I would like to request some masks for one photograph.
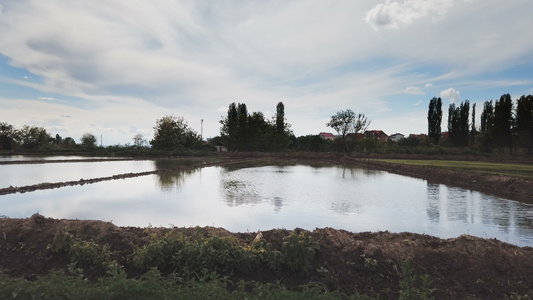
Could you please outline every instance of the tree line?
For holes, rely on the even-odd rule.
[[[26,149],[30,150],[48,148],[73,148],[79,146],[90,148],[96,147],[97,141],[96,137],[90,133],[85,133],[80,139],[80,144],[77,144],[73,138],[69,137],[62,138],[59,134],[52,136],[44,127],[24,125],[18,129],[14,126],[5,122],[0,122],[0,150],[13,150]]]
[[[517,148],[531,154],[533,150],[533,95],[523,96],[513,102],[509,94],[504,94],[497,100],[484,101],[479,123],[476,127],[476,105],[471,105],[469,99],[457,104],[449,104],[447,132],[442,133],[441,126],[443,113],[442,108],[442,99],[435,97],[429,101],[428,114],[428,143],[416,137],[408,138],[398,142],[379,143],[374,139],[361,138],[362,134],[368,127],[371,122],[361,113],[357,114],[350,109],[342,110],[331,116],[330,121],[324,125],[335,130],[339,138],[332,140],[323,139],[318,134],[295,137],[285,116],[285,105],[280,101],[276,107],[276,113],[271,119],[267,119],[262,112],[249,112],[246,104],[233,102],[229,105],[226,116],[221,117],[220,135],[211,139],[207,144],[201,136],[191,128],[183,117],[168,115],[156,120],[153,139],[147,142],[143,135],[138,133],[132,138],[134,147],[138,148],[150,145],[153,150],[213,150],[215,145],[223,145],[230,151],[304,151],[323,152],[332,151],[345,152],[370,150],[383,152],[396,151],[398,147],[402,148],[425,147],[426,143],[437,144],[443,146],[468,147],[475,150],[490,152],[494,150],[507,150],[512,153]],[[44,127],[25,125],[18,129],[5,122],[0,122],[0,150],[67,148],[82,147],[88,149],[97,148],[97,139],[94,134],[86,133],[81,137],[78,144],[72,137],[51,136]]]
[[[294,140],[294,135],[290,127],[292,125],[286,122],[285,113],[285,107],[283,103],[279,102],[276,107],[276,113],[272,120],[267,119],[262,112],[255,112],[249,113],[245,103],[236,103],[234,102],[229,105],[226,117],[220,121],[221,125],[220,136],[216,141],[223,144],[229,151],[284,151],[289,148],[290,142]]]
[[[522,96],[514,102],[509,94],[504,94],[497,100],[485,101],[480,117],[480,124],[478,128],[475,123],[476,115],[476,104],[470,106],[469,100],[465,100],[458,105],[450,104],[448,109],[447,140],[446,142],[453,146],[464,147],[469,146],[481,151],[490,152],[495,149],[502,150],[508,149],[509,153],[513,153],[513,149],[525,149],[525,152],[531,154],[533,149],[533,95]],[[434,97],[430,100],[428,110],[428,136],[432,143],[438,144],[442,137],[441,129],[442,113],[442,99]]]

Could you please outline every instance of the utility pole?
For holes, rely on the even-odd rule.
[[[203,141],[203,121],[205,120],[201,119],[201,135],[200,136]]]

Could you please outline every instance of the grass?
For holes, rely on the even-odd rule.
[[[397,159],[378,159],[381,161],[392,163],[431,167],[438,167],[443,168],[463,170],[483,173],[503,175],[533,179],[533,165],[525,164],[494,163],[486,162],[442,160],[419,160]]]

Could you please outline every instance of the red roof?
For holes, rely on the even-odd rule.
[[[331,138],[335,138],[335,135],[331,133],[323,132],[322,131],[319,135],[322,137],[326,138],[327,137]]]

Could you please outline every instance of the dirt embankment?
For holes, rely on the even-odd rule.
[[[115,180],[158,174],[161,174],[167,172],[172,172],[176,170],[191,169],[206,167],[214,165],[228,165],[238,163],[250,162],[258,159],[253,157],[249,157],[233,158],[229,157],[224,159],[216,158],[206,158],[200,159],[200,162],[195,162],[170,168],[163,168],[151,171],[132,173],[126,173],[109,176],[94,178],[82,179],[62,182],[46,182],[24,186],[11,186],[3,188],[0,188],[0,195],[31,192],[37,190],[52,189],[70,186],[90,184],[96,183],[104,181]],[[36,160],[10,161],[0,162],[0,165],[15,164],[33,164],[56,163],[101,162],[108,161],[123,161],[134,160],[132,159],[83,159],[67,160]]]
[[[277,273],[259,271],[243,279],[265,282],[274,282],[279,280],[290,288],[310,282],[318,282],[333,290],[340,289],[344,291],[389,299],[397,297],[401,280],[407,276],[401,267],[404,262],[409,261],[413,271],[413,278],[420,278],[425,274],[429,275],[436,299],[501,299],[526,295],[533,296],[533,248],[513,246],[493,239],[483,239],[465,235],[451,239],[441,239],[425,235],[406,233],[395,234],[387,232],[355,233],[323,227],[307,233],[320,245],[312,262],[312,271],[304,277],[287,272]],[[146,228],[119,227],[107,222],[97,221],[63,220],[49,219],[37,214],[27,219],[0,219],[0,270],[14,277],[22,276],[31,280],[54,269],[66,270],[70,262],[67,254],[50,251],[54,235],[66,227],[78,238],[103,245],[107,244],[117,255],[118,262],[123,265],[131,276],[141,275],[131,264],[131,253],[146,242],[153,233],[161,234],[170,230],[177,230],[187,235],[193,233],[195,228]],[[204,228],[210,235],[223,237],[232,236],[241,244],[250,244],[256,235],[255,233],[231,233],[219,228]],[[265,240],[278,248],[291,231],[274,229],[262,233]],[[104,276],[105,270],[97,267],[85,270],[90,279]],[[244,277],[234,274],[229,278],[237,282]]]
[[[429,182],[446,184],[461,187],[466,189],[475,190],[489,194],[510,199],[527,203],[533,203],[533,180],[527,178],[523,178],[459,170],[441,168],[410,165],[386,162],[372,159],[360,158],[346,158],[342,159],[349,164],[354,164],[370,168],[379,169],[398,174],[425,179]]]

